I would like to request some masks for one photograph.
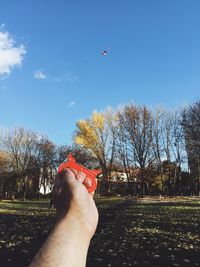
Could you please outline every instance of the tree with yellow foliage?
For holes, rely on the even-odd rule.
[[[78,144],[91,151],[94,157],[97,159],[102,170],[103,178],[106,183],[109,192],[109,187],[111,176],[111,172],[113,164],[115,151],[115,119],[113,114],[110,109],[100,113],[96,112],[93,113],[90,119],[83,120],[79,120],[76,124],[77,128],[74,139],[76,144]]]

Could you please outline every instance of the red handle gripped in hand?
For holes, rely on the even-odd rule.
[[[84,184],[88,191],[88,192],[92,192],[95,191],[97,186],[96,175],[100,173],[100,170],[99,173],[95,173],[91,170],[88,169],[81,165],[77,163],[76,162],[75,158],[70,154],[68,154],[67,158],[64,162],[59,165],[58,170],[59,175],[65,167],[66,168],[74,169],[79,172],[80,171],[84,173],[88,179],[90,179],[92,183],[92,186],[90,187],[87,186],[89,185]]]

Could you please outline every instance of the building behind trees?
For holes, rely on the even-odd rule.
[[[137,196],[144,195],[200,195],[200,101],[184,108],[184,109],[172,112],[161,108],[151,109],[145,106],[138,106],[132,103],[126,105],[115,111],[108,109],[101,113],[96,112],[89,118],[78,122],[74,134],[74,144],[70,145],[56,146],[49,138],[23,128],[16,128],[0,133],[0,198],[20,199],[41,197],[41,193],[48,194],[53,187],[54,180],[58,165],[65,159],[68,153],[72,153],[78,162],[88,168],[102,170],[102,175],[98,177],[99,181],[99,192],[103,194],[129,194]]]

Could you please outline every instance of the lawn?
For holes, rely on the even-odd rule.
[[[102,198],[97,200],[97,204],[100,214],[100,219],[97,231],[91,243],[88,258],[87,267],[127,266],[148,266],[155,267],[159,266],[163,267],[168,266],[192,266],[190,267],[200,266],[200,198],[168,198],[164,199],[148,198],[139,199],[131,198]],[[0,247],[0,266],[5,267],[26,267],[46,238],[55,221],[55,212],[48,209],[49,203],[46,201],[7,202],[3,201],[0,204],[0,220],[1,230]]]

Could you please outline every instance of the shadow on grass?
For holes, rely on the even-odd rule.
[[[179,203],[151,202],[132,199],[128,199],[115,202],[106,202],[100,200],[98,204],[100,215],[100,219],[97,231],[91,243],[86,267],[129,266],[169,267],[171,266],[182,267],[186,266],[190,267],[200,266],[200,206],[196,203]],[[39,208],[35,211],[34,215],[29,215],[25,208],[23,214],[4,214],[0,215],[1,235],[0,267],[26,267],[37,252],[46,238],[52,227],[55,221],[55,213],[49,213],[46,202],[46,209],[44,213],[45,206],[39,204]],[[38,204],[33,203],[33,206]]]
[[[4,214],[0,216],[1,229],[0,252],[0,266],[5,267],[9,266],[18,267],[28,266],[28,265],[36,253],[39,249],[46,238],[52,227],[55,221],[54,216],[40,216],[18,215]]]
[[[150,203],[131,199],[119,204],[116,208],[106,210],[101,214],[99,226],[90,248],[87,267],[98,266],[148,266],[152,267],[163,266],[181,266],[200,266],[200,230],[200,207],[197,203],[193,205],[194,209],[191,209],[191,206],[183,203],[182,204],[157,202]]]

